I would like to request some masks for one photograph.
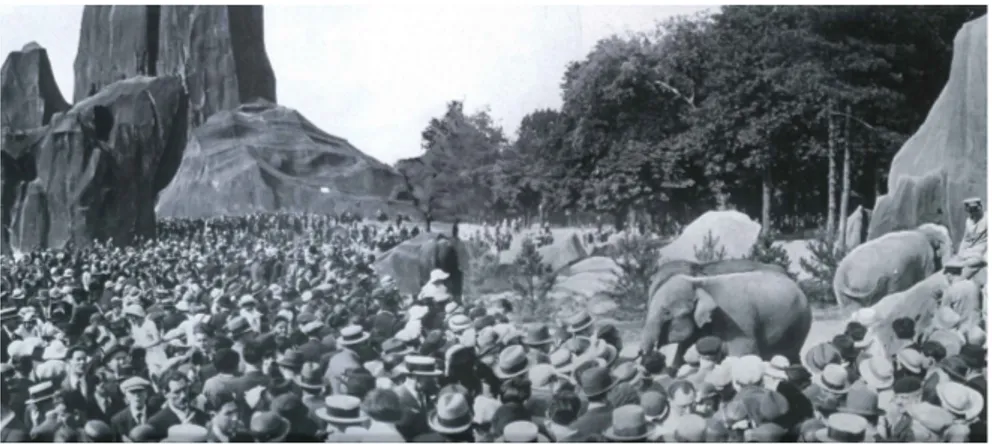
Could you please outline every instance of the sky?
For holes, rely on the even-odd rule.
[[[278,103],[296,109],[321,129],[350,141],[355,147],[389,164],[420,154],[420,134],[431,118],[442,115],[449,100],[462,100],[469,111],[487,107],[509,136],[514,137],[521,118],[535,109],[560,107],[560,83],[568,62],[583,59],[599,40],[614,34],[651,30],[656,22],[676,15],[691,14],[717,6],[450,6],[297,6],[265,7],[265,36],[267,53],[276,77]],[[83,6],[4,6],[0,6],[0,49],[5,55],[34,40],[47,49],[60,91],[68,101],[73,97],[73,63],[77,48]]]

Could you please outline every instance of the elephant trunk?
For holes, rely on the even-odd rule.
[[[649,316],[642,335],[641,352],[643,356],[654,351],[660,346],[667,344],[668,331],[670,323],[666,320],[659,317],[653,317]]]

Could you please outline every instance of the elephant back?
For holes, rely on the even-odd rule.
[[[704,263],[700,263],[684,260],[675,260],[664,263],[654,275],[649,292],[649,297],[655,293],[659,287],[675,275],[685,275],[694,277],[705,276],[717,276],[726,274],[756,271],[766,271],[778,273],[784,276],[788,276],[786,270],[780,266],[746,259],[729,259]]]

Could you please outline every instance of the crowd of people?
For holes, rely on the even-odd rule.
[[[516,325],[513,305],[505,299],[489,305],[455,302],[443,284],[445,273],[436,269],[419,295],[402,295],[370,266],[388,229],[376,231],[355,217],[280,214],[161,222],[157,239],[124,249],[101,243],[77,249],[30,252],[0,259],[2,339],[0,441],[255,442],[790,442],[953,442],[986,440],[986,336],[980,325],[962,323],[949,308],[937,314],[941,327],[920,335],[913,319],[903,318],[892,324],[903,343],[890,355],[875,339],[879,315],[863,308],[832,341],[812,346],[798,363],[781,357],[727,356],[727,347],[718,337],[702,337],[688,351],[680,368],[668,367],[669,357],[622,344],[617,326],[584,313],[541,324]]]

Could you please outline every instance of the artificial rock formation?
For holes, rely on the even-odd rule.
[[[878,200],[869,225],[868,238],[873,239],[890,232],[915,227],[923,223],[938,223],[948,227],[955,245],[962,239],[966,216],[961,200],[970,197],[981,197],[986,203],[987,167],[987,106],[986,102],[987,18],[983,16],[964,25],[954,39],[954,54],[948,82],[921,127],[903,146],[893,159],[888,180],[889,194]]]
[[[218,112],[195,130],[185,151],[181,165],[171,184],[161,193],[156,211],[159,217],[202,217],[211,215],[285,211],[338,212],[350,211],[372,217],[382,210],[394,215],[397,207],[387,201],[402,180],[393,169],[358,150],[344,139],[325,133],[293,109],[260,100],[233,110]]]
[[[157,61],[157,73],[179,75],[185,79],[190,102],[190,125],[198,126],[218,111],[233,109],[244,103],[248,103],[260,98],[276,103],[276,86],[275,77],[265,50],[263,5],[224,6],[202,5],[171,5],[161,7]]]
[[[34,129],[48,124],[55,115],[69,108],[57,86],[46,50],[33,42],[24,46],[23,50],[11,52],[7,57],[0,71],[0,98],[0,116],[5,140],[0,151],[0,218],[1,245],[5,252],[9,246],[8,229],[10,225],[13,205],[19,188],[22,184],[32,180],[36,177],[31,150],[40,133]]]
[[[127,244],[137,237],[154,235],[154,202],[156,194],[166,186],[178,167],[182,148],[186,142],[186,100],[180,80],[174,77],[136,77],[111,84],[96,94],[76,104],[65,113],[57,114],[47,126],[33,132],[34,138],[26,141],[32,148],[33,164],[38,177],[19,188],[14,202],[11,241],[12,246],[21,250],[63,247],[67,244],[85,245],[92,241],[113,238],[115,242]]]
[[[161,6],[85,6],[75,67],[75,101],[79,101],[116,81],[134,76],[176,75],[183,79],[190,102],[187,119],[188,124],[198,125],[217,111],[230,109],[259,97],[275,101],[275,78],[264,47],[263,6],[239,6],[165,5]]]

